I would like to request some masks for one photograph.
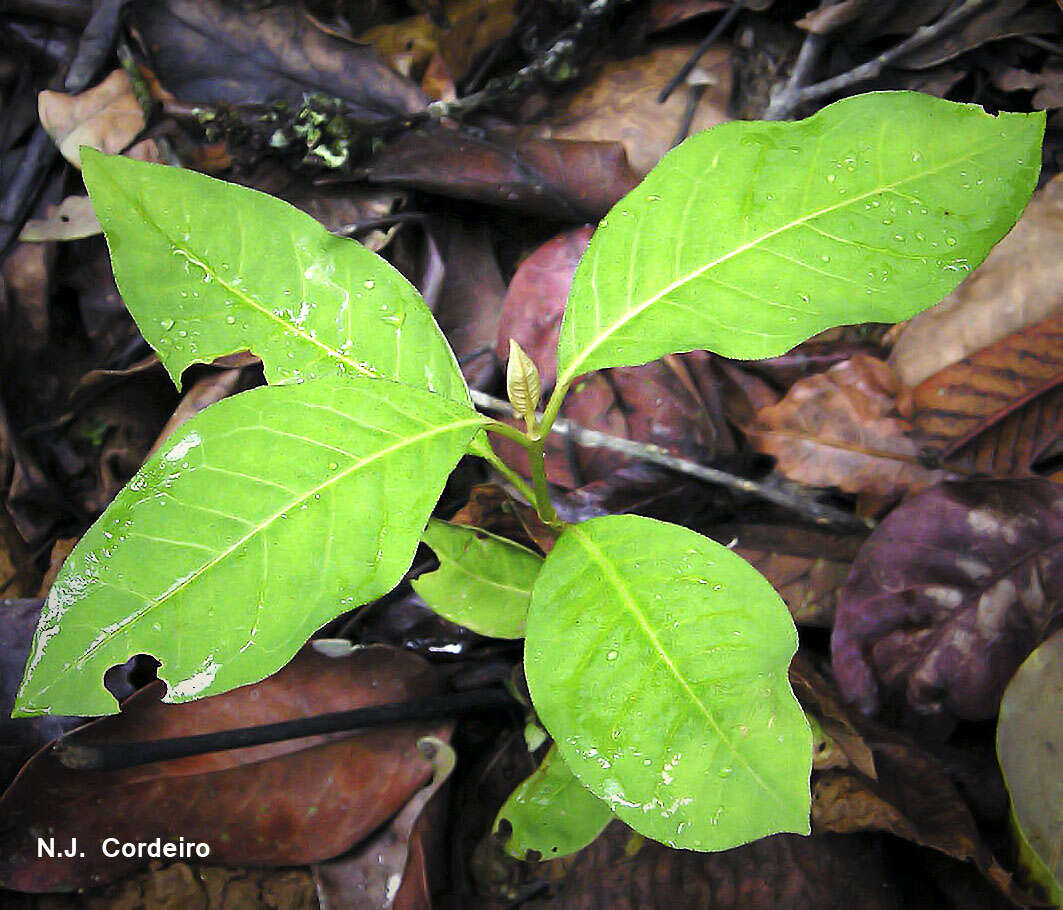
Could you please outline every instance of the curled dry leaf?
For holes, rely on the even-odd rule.
[[[686,91],[675,91],[663,105],[657,99],[659,91],[693,54],[696,43],[660,45],[646,54],[606,63],[587,85],[561,101],[552,111],[549,134],[556,138],[621,142],[634,169],[640,175],[647,173],[674,144],[683,121],[688,99]],[[699,132],[730,119],[726,112],[730,86],[730,48],[717,44],[702,56],[695,71],[705,90],[695,110],[689,133]]]
[[[131,81],[126,73],[120,69],[114,71],[100,84],[75,96],[53,91],[40,92],[38,103],[40,122],[68,161],[80,167],[80,145],[87,145],[110,154],[122,152],[144,128],[145,121],[142,109],[133,92]]]
[[[1063,440],[1063,312],[1015,333],[925,379],[911,393],[913,422],[931,451],[967,473],[1006,475],[1028,473],[1034,464],[1058,450]]]
[[[46,749],[32,758],[0,801],[0,886],[30,892],[71,890],[114,880],[147,864],[148,858],[105,857],[100,849],[104,837],[115,837],[121,842],[146,842],[156,838],[209,843],[212,862],[240,865],[298,865],[321,861],[348,850],[397,811],[429,777],[429,767],[414,746],[421,735],[447,736],[447,723],[422,723],[342,735],[318,736],[152,764],[115,772],[69,771],[61,765],[56,754]],[[376,646],[334,660],[307,649],[275,676],[215,697],[181,705],[161,704],[162,684],[154,683],[129,698],[120,715],[104,718],[70,735],[73,743],[124,742],[206,733],[397,701],[439,692],[438,676],[420,658]],[[34,831],[50,831],[77,838],[84,855],[59,861],[37,856]]]
[[[778,404],[762,409],[747,430],[751,442],[760,451],[776,457],[778,470],[789,478],[812,486],[837,487],[847,492],[889,496],[925,487],[944,476],[920,463],[918,445],[909,434],[909,425],[896,411],[895,398],[900,386],[886,363],[860,353],[823,373],[798,381]]]
[[[845,698],[867,714],[874,714],[889,696],[900,696],[917,714],[946,727],[955,719],[982,720],[995,716],[1005,684],[1063,610],[1063,593],[1055,581],[1063,570],[1063,490],[1048,480],[1037,479],[946,482],[905,501],[880,524],[860,551],[839,602],[831,645],[833,669]]]
[[[371,183],[419,189],[444,196],[475,201],[566,221],[596,221],[638,182],[622,146],[614,142],[597,142],[555,139],[519,139],[507,134],[474,135],[465,131],[436,127],[409,130],[383,148],[366,166],[363,173]]]
[[[1058,254],[1063,237],[1063,176],[1058,176],[1037,192],[1013,230],[991,251],[981,266],[941,303],[910,320],[900,333],[889,359],[904,386],[914,386],[948,366],[1044,318],[1063,307],[1063,258]]]

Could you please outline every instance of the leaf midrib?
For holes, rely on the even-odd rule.
[[[129,617],[127,621],[106,634],[78,656],[82,662],[90,658],[100,648],[183,590],[245,543],[274,524],[282,516],[308,499],[349,476],[367,465],[401,449],[443,433],[460,429],[464,427],[481,425],[484,419],[477,417],[447,424],[413,436],[359,460],[352,465],[302,494],[258,524],[229,546],[158,598],[148,603],[143,609]]]
[[[228,291],[240,299],[252,309],[262,314],[283,328],[286,333],[293,333],[302,340],[320,349],[328,356],[346,364],[362,374],[374,378],[381,378],[379,374],[359,363],[346,357],[339,351],[313,337],[298,326],[284,319],[238,287],[226,280],[211,266],[205,262],[185,244],[172,235],[157,221],[152,217],[142,205],[139,197],[126,192],[124,186],[112,178],[112,185],[128,200],[130,207],[138,213],[144,223],[153,229],[177,251]]]
[[[945,162],[935,167],[857,195],[842,202],[817,210],[761,235],[754,239],[674,280],[668,285],[625,314],[604,331],[600,333],[558,377],[557,388],[565,388],[581,371],[582,365],[607,339],[637,316],[675,290],[715,267],[736,257],[770,239],[822,216],[841,209],[867,198],[905,184],[934,174],[946,168],[983,153],[998,143],[999,139],[959,157]]]
[[[679,684],[683,691],[709,724],[720,741],[729,751],[736,761],[743,765],[752,778],[769,796],[779,799],[784,798],[766,782],[725,733],[712,713],[696,693],[676,666],[638,605],[630,591],[611,563],[588,535],[577,526],[570,526],[565,533],[572,535],[601,568],[620,596],[624,606],[633,616],[657,653]]]

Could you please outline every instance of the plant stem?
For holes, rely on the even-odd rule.
[[[535,506],[537,498],[531,487],[495,453],[491,450],[490,457],[484,456],[486,460],[516,488],[525,498],[529,504]]]
[[[545,523],[555,528],[563,528],[564,524],[557,514],[549,497],[549,492],[545,469],[545,462],[544,453],[545,443],[543,439],[539,438],[528,448],[535,494],[535,504],[540,517]]]
[[[491,421],[486,427],[487,431],[495,433],[516,443],[527,449],[533,444],[528,435],[509,425],[500,421]],[[497,412],[505,414],[512,412],[512,407],[507,405],[505,410]]]
[[[559,380],[552,393],[546,408],[539,422],[540,435],[545,438],[551,430],[559,414],[561,406],[571,384],[571,380]]]
[[[588,429],[561,418],[554,427],[558,434],[572,439],[577,445],[590,448],[602,448],[665,467],[682,474],[772,502],[807,518],[817,524],[866,532],[874,527],[874,522],[815,500],[810,497],[769,484],[734,475],[690,460],[674,456],[658,446],[624,439]],[[475,390],[472,394],[476,405],[486,411],[500,411],[509,407],[506,402]],[[541,424],[546,425],[545,414]]]

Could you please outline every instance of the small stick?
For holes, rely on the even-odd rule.
[[[989,5],[994,0],[964,0],[960,4],[943,15],[933,24],[921,27],[905,40],[872,59],[842,74],[814,84],[799,88],[801,80],[794,78],[801,63],[801,56],[817,36],[810,34],[802,49],[794,74],[788,84],[773,101],[763,119],[774,120],[787,119],[799,105],[833,94],[857,84],[877,77],[888,66],[909,52],[928,44]]]
[[[494,708],[510,707],[517,703],[505,689],[482,689],[475,691],[434,696],[393,704],[377,705],[270,724],[205,734],[138,742],[90,744],[70,743],[61,737],[52,748],[66,768],[80,770],[113,771],[151,763],[331,733],[344,732],[421,721],[426,721]]]
[[[875,526],[871,521],[814,500],[762,483],[738,476],[686,459],[674,456],[659,446],[628,440],[585,428],[560,417],[553,423],[553,431],[583,447],[608,449],[644,461],[663,466],[679,473],[772,502],[797,513],[820,525],[829,525],[866,532]],[[507,401],[473,390],[470,395],[477,406],[488,412],[509,415],[513,410]]]
[[[710,32],[702,41],[691,56],[660,92],[657,99],[658,103],[664,103],[678,86],[685,81],[704,54],[714,44],[733,21],[744,5],[744,0],[734,0],[731,7],[724,13]]]

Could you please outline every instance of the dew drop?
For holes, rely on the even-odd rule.
[[[236,320],[234,316],[230,315],[225,317],[226,323],[230,325],[235,324]]]

